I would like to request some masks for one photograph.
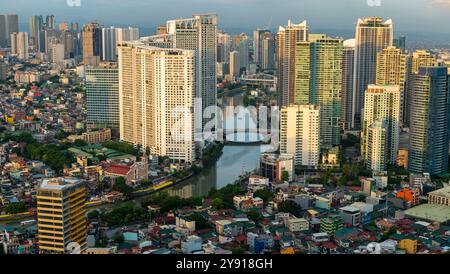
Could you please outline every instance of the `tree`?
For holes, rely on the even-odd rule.
[[[192,197],[187,199],[187,204],[192,207],[194,207],[201,206],[203,203],[203,198],[199,197]]]
[[[290,176],[288,171],[283,171],[282,176],[282,181],[287,182],[290,180]]]
[[[168,196],[161,204],[161,211],[164,212],[168,212],[179,208],[185,206],[185,201],[181,198],[177,196]]]
[[[126,203],[114,208],[111,212],[100,215],[101,220],[107,223],[110,227],[129,225],[137,222],[141,223],[144,220],[148,220],[149,216],[150,216],[148,210],[144,209],[140,204],[130,203]]]
[[[100,192],[104,191],[109,188],[110,188],[111,184],[111,178],[109,177],[105,177],[100,181],[98,182],[96,190]]]
[[[88,219],[92,220],[96,220],[100,219],[100,212],[97,210],[96,210],[89,212],[87,215]]]
[[[258,197],[260,198],[266,203],[273,199],[274,195],[274,193],[270,191],[266,190],[258,190],[254,192],[254,197]]]
[[[54,135],[54,138],[58,140],[62,140],[68,137],[70,134],[62,130],[59,131],[59,132]]]
[[[191,166],[190,171],[196,175],[198,175],[202,170],[200,167],[194,164],[194,165]]]
[[[212,205],[213,207],[218,209],[222,209],[224,207],[224,203],[222,199],[220,198],[215,198],[214,200],[213,198]]]
[[[36,144],[32,143],[33,144],[27,144],[24,151],[24,154],[26,158],[34,160],[40,160],[44,162],[48,166],[58,173],[62,171],[66,166],[71,166],[69,165],[75,161],[71,154],[66,152],[67,147],[63,145],[57,145],[53,144],[45,145]]]
[[[321,184],[326,185],[330,182],[331,178],[331,174],[329,170],[326,171],[326,172],[320,175],[320,180]]]
[[[211,145],[203,152],[202,163],[204,167],[208,167],[215,163],[217,160],[222,154],[224,146],[224,144],[217,142]]]
[[[27,211],[27,207],[25,203],[21,202],[16,202],[18,203],[12,203],[7,205],[4,209],[4,211],[8,214],[15,214],[22,213]]]
[[[240,185],[238,184],[231,184],[219,190],[212,189],[209,194],[208,197],[214,200],[216,198],[220,198],[223,202],[223,207],[221,208],[234,208],[233,197],[238,195],[242,195],[246,192],[242,190]]]
[[[83,147],[87,145],[87,143],[83,140],[75,140],[73,144],[74,146],[79,147]]]
[[[23,133],[15,134],[11,134],[6,137],[8,140],[13,141],[20,143],[25,143],[29,144],[36,143],[36,141],[31,134],[32,133],[26,132],[21,132]]]
[[[297,204],[293,201],[291,200],[287,200],[289,201],[284,201],[279,204],[278,207],[278,211],[281,212],[286,213],[290,213],[294,215],[298,214],[299,208]]]
[[[360,143],[360,138],[352,134],[347,134],[345,138],[341,142],[344,148],[358,146]]]
[[[103,143],[103,147],[104,147],[118,151],[128,154],[136,156],[140,156],[140,152],[139,148],[136,148],[132,145],[122,142],[106,141],[108,142]]]
[[[119,234],[114,237],[114,241],[119,244],[124,242],[124,238],[123,234]]]
[[[341,176],[338,182],[338,186],[345,186],[347,182],[347,180],[346,176]]]
[[[122,193],[125,197],[130,198],[133,190],[130,186],[127,185],[125,179],[122,177],[117,177],[115,180],[114,187],[113,185],[113,190]]]
[[[234,248],[229,251],[232,251],[232,254],[235,255],[241,255],[245,254],[245,249],[241,247],[237,247],[239,248]]]
[[[252,210],[247,213],[247,217],[252,221],[256,223],[260,220],[262,219],[262,217],[260,213],[256,210]]]
[[[198,213],[194,213],[188,217],[195,222],[196,224],[196,230],[199,230],[211,228],[212,226],[206,218],[202,215]]]

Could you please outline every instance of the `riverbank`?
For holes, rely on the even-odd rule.
[[[25,220],[33,217],[34,218],[36,214],[35,213],[25,212],[24,213],[12,214],[4,215],[0,215],[0,224],[3,223],[20,221],[24,221]]]
[[[133,198],[138,198],[144,196],[148,196],[173,186],[175,186],[186,181],[187,180],[195,176],[194,172],[189,174],[189,175],[181,179],[174,182],[172,181],[167,181],[163,183],[159,184],[155,186],[151,186],[147,188],[133,192],[132,194]]]

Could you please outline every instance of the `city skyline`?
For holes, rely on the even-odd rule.
[[[450,4],[450,0],[417,0],[412,3],[405,0],[279,0],[153,0],[44,0],[37,5],[29,0],[2,0],[0,19],[0,254],[206,254],[227,255],[262,254],[271,256],[266,260],[226,260],[225,268],[272,269],[272,254],[450,254]],[[177,269],[201,269],[202,265],[193,267],[184,259],[177,262]],[[211,261],[204,260],[203,268],[208,271]]]
[[[271,29],[275,29],[289,19],[296,21],[308,20],[308,24],[315,29],[325,29],[331,26],[337,30],[352,30],[359,18],[377,15],[384,18],[393,18],[396,24],[395,29],[400,32],[450,33],[446,27],[450,23],[450,19],[447,15],[450,10],[450,0],[419,0],[414,3],[406,0],[380,1],[380,6],[376,5],[377,1],[357,0],[346,0],[344,5],[343,0],[335,1],[327,0],[313,3],[307,0],[298,1],[288,0],[283,0],[275,6],[269,0],[247,0],[243,1],[233,0],[208,1],[204,0],[184,1],[176,0],[162,1],[158,0],[154,1],[135,0],[129,1],[116,0],[112,1],[98,0],[80,0],[80,6],[69,6],[66,0],[45,0],[36,5],[35,1],[27,0],[4,0],[4,13],[19,13],[21,29],[25,27],[29,16],[40,14],[55,14],[57,21],[76,21],[85,23],[95,19],[106,25],[122,26],[131,24],[141,28],[153,28],[158,25],[165,23],[165,18],[188,18],[193,14],[219,11],[219,26],[228,29],[240,29],[244,26],[249,29],[260,27]],[[408,5],[408,12],[397,12]],[[333,10],[333,13],[322,16],[326,10]],[[167,9],[167,7],[177,5],[178,9]],[[100,8],[103,12],[97,13]],[[350,4],[352,9],[347,9]]]

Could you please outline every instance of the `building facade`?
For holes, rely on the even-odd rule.
[[[313,168],[314,169],[318,168],[320,157],[320,108],[312,105],[290,105],[292,106],[282,108],[280,122],[281,126],[280,131],[280,153],[285,154],[294,155],[295,167]]]
[[[352,129],[353,111],[352,107],[353,105],[353,93],[354,69],[355,47],[355,39],[350,39],[343,42],[344,49],[343,50],[342,73],[342,80],[341,103],[341,113],[340,122],[342,130],[348,130]]]
[[[138,41],[121,43],[118,48],[119,64],[119,95],[120,117],[120,139],[126,142],[139,145],[143,148],[149,148],[152,154],[160,156],[167,156],[171,159],[186,162],[193,162],[195,158],[194,129],[193,125],[195,60],[194,51],[177,49],[164,49],[147,46]]]
[[[14,33],[19,33],[18,21],[18,15],[16,14],[9,14],[7,15],[6,16],[6,33],[8,41],[8,47],[11,47],[11,43],[12,43],[10,35]]]
[[[262,42],[265,35],[265,33],[269,32],[270,33],[268,30],[264,29],[256,29],[253,33],[253,62],[260,65],[262,62],[262,49],[263,47]]]
[[[29,58],[29,46],[28,33],[24,32],[18,32],[20,33],[15,32],[10,35],[11,50],[11,54],[16,55],[18,59],[24,60]]]
[[[244,68],[246,70],[248,69],[249,63],[249,38],[246,34],[242,33],[233,37],[233,46],[234,50],[239,52],[239,60],[240,68]]]
[[[218,35],[218,40],[217,45],[218,49],[217,56],[217,62],[220,63],[225,64],[229,64],[229,59],[232,46],[231,40],[231,36],[227,33],[223,32],[219,32]]]
[[[119,70],[116,63],[104,63],[97,67],[87,67],[85,72],[86,88],[87,110],[87,119],[88,127],[93,128],[110,128],[115,130],[119,129]]]
[[[429,173],[433,175],[444,173],[448,171],[449,141],[448,135],[449,119],[449,107],[450,91],[449,78],[446,67],[420,67],[418,73],[413,76],[412,86],[411,101],[409,160],[409,171],[413,173]]]
[[[179,49],[191,50],[195,52],[195,65],[194,92],[195,98],[201,98],[202,103],[195,106],[195,126],[196,132],[202,132],[203,127],[208,121],[208,119],[203,119],[203,113],[205,109],[211,106],[217,106],[217,87],[216,83],[217,79],[216,67],[217,53],[217,15],[213,14],[201,14],[199,15],[194,15],[193,18],[171,20],[167,22],[167,30],[169,34],[174,36],[173,43],[173,47]]]
[[[6,16],[2,14],[0,14],[0,48],[4,48],[8,47],[8,37],[7,28]]]
[[[411,112],[410,114],[411,106],[411,99],[413,91],[413,76],[418,74],[420,67],[431,67],[437,65],[437,61],[436,57],[429,52],[425,50],[416,50],[408,59],[408,70],[407,68],[408,77],[407,82],[408,80],[405,102],[405,117],[404,121],[407,126],[411,125],[410,120]]]
[[[322,149],[327,150],[340,144],[341,130],[339,124],[341,112],[342,69],[343,49],[343,41],[339,39],[330,38],[325,35],[310,34],[308,42],[301,42],[297,43],[295,60],[296,60],[295,102],[295,104],[312,104],[320,107],[320,140]]]
[[[116,45],[117,38],[116,37],[116,30],[113,26],[109,28],[103,28],[102,31],[102,61],[113,62],[117,60]]]
[[[367,164],[373,167],[377,171],[383,171],[387,164],[395,164],[397,158],[397,154],[399,146],[400,122],[401,113],[400,105],[401,97],[400,90],[400,86],[369,85],[365,95],[365,106],[363,118],[363,126],[361,146],[361,153]]]
[[[240,76],[240,67],[241,69],[240,62],[240,53],[237,51],[232,51],[230,54],[230,59],[229,57],[230,63],[229,62],[230,70],[230,78],[231,80],[235,80],[239,78]]]
[[[263,38],[262,43],[261,64],[261,68],[263,71],[266,70],[272,70],[276,68],[275,59],[275,54],[276,50],[275,45],[275,38],[273,34],[269,32],[266,32],[264,37]]]
[[[390,20],[383,22],[383,19],[374,17],[368,17],[370,18],[358,19],[356,28],[355,45],[355,57],[353,91],[353,128],[361,128],[362,117],[362,111],[364,107],[364,94],[369,84],[375,83],[376,75],[377,55],[385,48],[393,45],[393,25],[392,20]]]
[[[442,205],[450,206],[450,187],[446,187],[435,191],[434,192],[430,192],[428,198],[428,202],[429,204]]]
[[[85,207],[87,191],[84,184],[76,179],[64,178],[58,178],[54,179],[45,179],[37,190],[37,211],[39,251],[42,253],[70,253],[78,250],[69,250],[72,248],[78,249],[80,253],[86,249],[87,227],[87,220]]]
[[[292,180],[295,173],[294,160],[293,155],[280,155],[268,153],[261,155],[260,166],[260,175],[268,179],[272,182],[279,182],[283,180],[283,175],[286,171],[289,175],[289,181]]]
[[[42,31],[44,26],[43,17],[41,16],[31,16],[29,19],[29,37],[30,45],[35,51],[40,52],[40,47],[41,43],[40,43]]]
[[[400,86],[400,108],[401,122],[405,121],[404,120],[405,112],[405,108],[404,104],[406,95],[407,71],[407,55],[403,54],[401,50],[395,47],[387,47],[381,51],[377,58],[376,79],[376,85],[396,85]]]
[[[367,144],[367,151],[365,151],[365,160],[368,168],[375,172],[378,172],[387,170],[387,167],[390,162],[389,155],[390,155],[386,149],[390,149],[386,146],[389,144],[389,128],[388,123],[384,120],[377,120],[368,127],[367,132],[367,137],[365,137]]]
[[[308,40],[309,29],[306,20],[299,24],[295,24],[289,20],[287,27],[280,27],[277,36],[277,40],[276,44],[277,52],[278,76],[278,106],[288,106],[296,103],[295,93],[296,95],[296,57],[295,59],[296,51],[296,46],[298,42],[304,42]]]
[[[82,35],[82,44],[83,62],[85,65],[98,66],[102,58],[102,29],[98,23],[90,23],[83,26]]]

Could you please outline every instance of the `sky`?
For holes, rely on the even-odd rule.
[[[55,14],[57,22],[66,21],[75,21],[85,23],[92,20],[96,20],[104,25],[124,26],[129,25],[141,27],[153,28],[159,24],[164,24],[167,19],[189,17],[194,13],[216,12],[219,17],[219,27],[225,29],[253,29],[257,27],[275,29],[280,25],[286,25],[289,18],[295,22],[307,21],[312,30],[319,29],[352,30],[358,17],[375,16],[393,19],[396,32],[417,32],[448,33],[450,41],[450,0],[0,0],[0,13],[18,13],[23,27],[27,24],[29,16],[37,14]],[[80,6],[76,6],[76,2],[80,2]]]

